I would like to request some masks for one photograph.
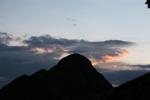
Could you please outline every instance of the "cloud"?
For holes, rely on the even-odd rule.
[[[146,64],[148,65],[133,65],[135,68],[137,66],[144,69],[149,69],[150,71],[150,64]]]
[[[95,60],[93,61],[104,62],[110,61],[114,59],[118,59],[128,54],[129,53],[125,50],[120,48],[123,46],[129,46],[133,44],[135,44],[134,43],[126,41],[116,40],[103,41],[93,42],[82,40],[71,40],[62,38],[56,39],[58,38],[54,38],[48,35],[43,35],[45,36],[38,36],[40,37],[33,36],[29,39],[24,41],[24,43],[28,45],[29,47],[33,47],[33,49],[32,50],[38,53],[57,53],[59,52],[61,56],[65,54],[78,53],[82,54],[90,58]]]
[[[23,43],[22,43],[24,40],[25,36],[22,37],[18,36],[14,36],[13,34],[11,34],[4,32],[0,32],[0,45],[23,45]]]
[[[75,53],[79,53],[89,58],[92,62],[96,69],[107,76],[108,75],[111,82],[117,82],[116,78],[110,77],[117,74],[114,72],[116,72],[122,75],[121,72],[135,71],[140,69],[140,70],[139,74],[141,71],[146,72],[148,67],[142,67],[142,65],[132,65],[126,64],[122,62],[121,61],[122,58],[127,56],[129,52],[125,49],[129,46],[135,45],[134,44],[134,43],[127,41],[117,40],[97,41],[95,42],[83,40],[75,40],[77,39],[72,40],[63,38],[55,38],[49,35],[35,36],[31,36],[31,37],[18,39],[12,35],[7,33],[0,33],[0,37],[4,36],[6,38],[0,38],[0,78],[1,76],[0,81],[1,86],[7,83],[14,78],[23,74],[30,74],[40,69],[45,68],[43,69],[48,69],[52,67],[62,58],[70,54]],[[19,44],[23,44],[21,45],[10,45],[8,44],[13,41],[22,42]],[[117,83],[121,83],[125,81],[127,80],[125,79]],[[122,78],[124,77],[126,76],[122,76]]]
[[[87,47],[92,47],[96,46],[105,47],[113,47],[128,46],[133,45],[134,43],[126,41],[118,40],[111,40],[103,41],[93,42],[82,40],[75,40],[77,39],[72,40],[63,38],[55,38],[49,35],[44,35],[40,36],[33,36],[26,40],[24,40],[24,43],[29,45],[30,46],[41,46],[41,47],[53,45],[59,45],[66,46],[70,46],[72,45],[73,47],[74,43],[76,47],[77,45],[80,46],[85,45]]]
[[[11,42],[12,38],[10,34],[4,32],[0,32],[0,44],[8,44],[10,40]]]
[[[66,18],[67,23],[72,26],[75,27],[77,26],[78,20],[74,18]]]
[[[122,62],[110,62],[106,63],[103,63],[96,66],[94,67],[98,69],[97,70],[105,72],[109,72],[122,71],[129,71],[142,70],[149,71],[150,69],[150,66],[148,65],[135,65],[129,64]],[[145,66],[149,66],[149,67],[145,67]]]
[[[102,43],[108,46],[125,46],[134,45],[135,43],[127,41],[119,40],[109,40],[105,41]]]
[[[142,69],[138,66],[131,66],[131,65],[120,62],[122,58],[128,56],[129,52],[125,49],[123,48],[134,45],[135,43],[127,41],[117,40],[98,41],[94,42],[82,40],[72,40],[61,38],[55,38],[48,35],[43,35],[45,36],[38,36],[40,37],[34,36],[32,37],[27,40],[24,41],[25,44],[32,48],[31,50],[35,53],[40,54],[53,54],[57,55],[57,57],[55,56],[52,57],[58,60],[70,54],[75,53],[79,53],[89,58],[92,62],[92,64],[96,67],[94,68],[101,69],[110,71],[129,70],[133,70]],[[143,69],[145,70],[144,67]]]
[[[104,63],[118,61],[122,58],[128,55],[128,51],[122,48],[123,47],[125,47],[133,45],[134,43],[126,41],[119,40],[115,40],[99,41],[94,42],[82,40],[72,40],[61,38],[56,38],[52,37],[49,35],[45,35],[41,36],[33,36],[26,40],[24,40],[24,42],[34,53],[41,54],[54,54],[58,56],[53,58],[60,59],[63,57],[73,53],[79,53],[87,57],[92,61],[93,65],[98,65]]]
[[[1,44],[0,45],[0,87],[6,84],[10,81],[19,76],[23,74],[30,74],[40,69],[45,68],[43,69],[48,69],[56,64],[58,60],[56,60],[52,57],[57,57],[57,55],[53,54],[38,54],[31,51],[31,47],[25,46],[12,46],[8,45],[5,43]]]
[[[106,52],[106,50],[104,54],[101,54],[101,56],[95,57],[90,57],[89,59],[92,61],[93,65],[97,66],[98,65],[105,63],[113,62],[118,61],[122,58],[127,56],[128,55],[128,51],[127,51],[123,49],[110,49],[112,50],[108,50],[111,52]]]
[[[71,40],[62,38],[56,39],[58,38],[54,38],[49,35],[44,35],[40,36],[33,36],[26,40],[24,40],[24,43],[29,45],[27,46],[32,46],[47,47],[56,45],[67,46],[74,45],[74,44],[82,42],[82,40]]]

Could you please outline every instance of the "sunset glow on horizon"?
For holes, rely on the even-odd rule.
[[[128,56],[129,53],[127,51],[123,51],[125,52],[122,52],[116,55],[107,55],[101,56],[103,57],[99,60],[94,58],[90,58],[91,61],[94,66],[97,65],[105,63],[112,62],[121,61],[122,58],[123,60],[123,58]]]

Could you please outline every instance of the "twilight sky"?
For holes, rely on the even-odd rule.
[[[0,0],[0,66],[0,85],[6,83],[4,82],[10,80],[19,75],[26,73],[30,73],[37,70],[41,68],[49,68],[48,66],[55,64],[58,60],[66,55],[73,53],[80,53],[86,56],[91,60],[98,70],[102,71],[110,81],[111,80],[114,84],[119,84],[124,82],[136,76],[148,71],[150,66],[150,45],[149,47],[150,41],[150,28],[149,30],[150,22],[150,11],[144,3],[147,0],[82,0]],[[114,77],[111,77],[113,73]],[[122,82],[118,82],[119,79]],[[19,67],[21,64],[21,68]],[[120,79],[124,78],[124,80]]]

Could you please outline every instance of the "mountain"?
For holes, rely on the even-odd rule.
[[[45,70],[43,69],[29,76],[28,75],[24,75],[17,78],[13,81],[7,85],[3,87],[0,91],[0,100],[149,100],[150,98],[150,73],[145,74],[132,80],[125,83],[115,88],[113,88],[111,84],[104,78],[104,76],[96,71],[89,60],[85,57],[79,54],[73,54],[64,58],[55,66],[51,69],[49,70]]]
[[[85,57],[79,54],[73,54],[64,58],[55,66],[52,69],[48,70],[43,70],[43,69],[29,76],[25,75],[19,77],[4,87],[0,90],[0,100],[80,100],[78,99],[85,100],[105,100],[105,99],[113,89],[112,85],[104,78],[104,76],[96,71],[89,60]]]
[[[111,98],[110,96],[110,100],[150,100],[150,73],[147,73],[143,75],[128,82],[124,84],[123,84],[120,86],[114,89]]]

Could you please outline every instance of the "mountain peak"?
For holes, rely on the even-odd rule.
[[[44,70],[41,70],[27,77],[28,78],[21,77],[21,81],[20,79],[15,80],[7,85],[2,89],[0,91],[0,99],[4,98],[7,100],[11,99],[18,100],[30,100],[34,99],[43,100],[77,100],[79,99],[90,100],[93,98],[100,98],[104,97],[105,94],[113,89],[112,85],[104,78],[104,76],[96,71],[89,60],[85,57],[79,54],[73,54],[63,58],[58,64],[48,71]],[[25,98],[28,97],[27,99]]]
[[[69,69],[75,69],[73,70],[78,69],[83,70],[87,69],[91,70],[94,69],[90,61],[85,57],[79,54],[72,54],[68,56],[63,58],[58,64],[58,66],[60,66],[66,69],[68,68]]]
[[[80,54],[76,53],[74,54],[72,54],[63,58],[59,63],[65,62],[70,60],[74,63],[81,63],[88,62],[90,65],[90,61],[84,56]]]

